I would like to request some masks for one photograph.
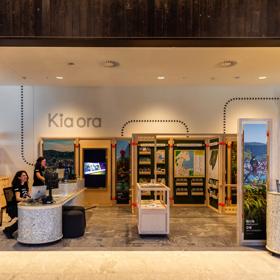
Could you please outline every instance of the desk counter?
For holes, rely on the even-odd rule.
[[[18,242],[26,244],[41,244],[53,242],[59,240],[63,237],[62,232],[62,206],[70,202],[81,193],[84,189],[82,180],[78,180],[77,182],[60,184],[58,189],[53,190],[53,195],[54,203],[50,204],[44,204],[37,202],[30,203],[22,202],[18,204]]]
[[[267,242],[266,247],[269,251],[273,253],[280,254],[280,193],[278,192],[271,192],[271,191],[267,193]]]

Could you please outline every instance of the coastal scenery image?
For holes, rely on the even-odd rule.
[[[245,124],[244,127],[244,184],[255,186],[259,186],[266,183],[267,175],[267,133],[267,124]]]
[[[266,238],[266,189],[268,164],[267,159],[267,132],[268,128],[267,123],[245,123],[243,126],[244,139],[243,150],[243,179],[244,201],[244,238],[248,240],[262,240]]]
[[[57,169],[64,169],[64,177],[69,177],[73,176],[75,171],[74,164],[74,139],[44,139],[43,142],[43,154],[46,159],[48,168]]]

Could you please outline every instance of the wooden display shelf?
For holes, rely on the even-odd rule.
[[[192,181],[191,186],[197,187],[195,186],[199,187],[203,187],[204,185],[204,184],[200,182],[198,183],[193,182]]]
[[[139,175],[151,175],[151,172],[139,172]]]
[[[166,175],[166,172],[155,171],[157,172],[154,172],[158,175]]]
[[[151,162],[139,162],[139,165],[151,165]]]
[[[175,193],[177,194],[175,195],[180,196],[188,196],[188,192],[179,191]]]
[[[151,155],[151,152],[139,152],[138,155]]]
[[[204,192],[192,192],[192,196],[204,196]]]

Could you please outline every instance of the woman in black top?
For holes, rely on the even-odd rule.
[[[14,194],[15,199],[13,204],[8,206],[7,204],[7,212],[11,218],[13,218],[17,217],[17,203],[23,201],[24,201],[30,197],[28,185],[28,179],[29,179],[28,175],[26,171],[22,170],[23,171],[19,171],[16,173],[12,182],[12,186]],[[13,238],[13,233],[17,230],[18,226],[18,222],[16,220],[16,222],[8,227],[6,227],[3,231],[7,238]]]
[[[44,174],[46,166],[46,159],[43,157],[39,157],[36,162],[34,171],[34,175],[33,180],[34,178],[33,186],[38,186],[45,185],[45,179]]]

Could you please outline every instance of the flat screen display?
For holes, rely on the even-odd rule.
[[[89,149],[84,149],[83,152],[84,157],[83,164],[83,168],[85,183],[85,187],[89,188],[104,189],[107,187],[107,180],[108,166],[109,168],[107,161],[107,150],[104,148],[91,148]]]
[[[106,175],[106,163],[104,162],[84,162],[84,175]]]

